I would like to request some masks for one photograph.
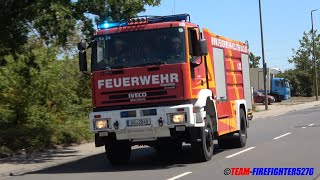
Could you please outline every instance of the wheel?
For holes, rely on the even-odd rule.
[[[200,128],[200,137],[201,141],[199,143],[198,141],[194,142],[191,143],[192,147],[193,150],[198,160],[202,162],[207,161],[208,161],[212,158],[213,154],[214,146],[213,141],[214,137],[213,133],[212,120],[208,114],[207,115],[205,121],[205,126]]]
[[[247,120],[243,109],[240,109],[240,131],[238,131],[238,136],[235,137],[234,142],[234,146],[237,147],[244,147],[246,145],[247,133],[247,127],[246,122]]]
[[[277,102],[281,102],[282,101],[280,97],[277,95],[272,96],[274,97],[276,103]]]
[[[247,133],[247,126],[245,122],[246,122],[246,117],[243,109],[240,109],[240,131],[236,132],[236,135],[234,134],[225,135],[223,139],[218,139],[219,148],[225,149],[232,148],[240,148],[245,146],[246,145]]]
[[[129,141],[118,141],[114,140],[114,141],[110,143],[105,145],[106,155],[111,164],[115,165],[119,165],[128,163],[131,153],[131,145]]]

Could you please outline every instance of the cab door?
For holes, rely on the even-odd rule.
[[[195,51],[197,44],[196,45],[197,42],[200,38],[200,33],[199,28],[189,27],[188,30],[188,48],[188,52],[187,56],[190,66],[191,83],[192,93],[192,97],[195,98],[197,97],[200,90],[206,88],[206,81],[205,68],[205,64],[203,60],[203,57],[195,55]],[[195,62],[196,63],[191,63],[191,62]]]

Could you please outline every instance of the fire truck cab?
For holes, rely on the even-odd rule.
[[[214,34],[205,29],[201,32],[199,26],[191,22],[188,14],[165,16],[148,16],[133,18],[126,21],[116,22],[107,22],[100,24],[97,33],[89,40],[78,43],[80,71],[87,72],[86,52],[91,48],[91,65],[90,74],[92,82],[92,94],[93,110],[89,116],[91,130],[95,133],[95,143],[97,147],[105,146],[107,156],[111,163],[116,164],[129,162],[132,145],[149,145],[160,151],[178,151],[181,147],[183,142],[191,144],[195,156],[201,161],[209,161],[213,154],[213,141],[217,139],[220,147],[242,147],[246,145],[248,122],[248,117],[251,118],[252,100],[250,85],[248,51],[247,44],[222,37]]]

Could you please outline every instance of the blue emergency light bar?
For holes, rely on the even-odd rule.
[[[98,29],[107,29],[115,27],[127,26],[127,22],[108,22],[106,21],[98,25]]]
[[[190,15],[188,14],[176,14],[178,15],[160,16],[143,16],[132,18],[127,21],[113,22],[108,22],[106,21],[98,25],[98,29],[107,29],[115,27],[129,26],[135,25],[148,24],[165,22],[178,21],[186,21],[190,22]]]

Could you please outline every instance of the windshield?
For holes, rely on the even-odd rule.
[[[290,87],[290,85],[288,81],[285,81],[285,87],[288,88]]]
[[[290,87],[290,83],[286,80],[279,80],[281,81],[276,81],[276,86],[281,87],[289,88]]]
[[[169,64],[186,62],[185,53],[185,36],[184,29],[180,27],[175,28],[169,28],[150,30],[112,34],[102,36],[98,36],[95,38],[96,44],[96,57],[93,58],[93,65],[95,70],[98,70],[110,68],[118,68],[140,66],[155,64]]]

